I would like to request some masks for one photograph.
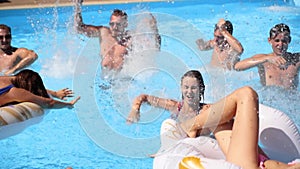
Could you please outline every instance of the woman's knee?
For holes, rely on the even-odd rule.
[[[248,86],[243,86],[245,87],[240,88],[237,90],[238,94],[238,96],[240,99],[245,97],[250,98],[252,98],[256,100],[258,99],[258,95],[257,93],[252,87]]]

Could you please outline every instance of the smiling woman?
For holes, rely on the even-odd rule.
[[[172,114],[171,117],[177,122],[173,123],[170,119],[163,122],[161,129],[161,147],[159,151],[160,152],[170,147],[180,140],[188,137],[186,133],[176,124],[178,124],[194,117],[199,114],[200,110],[205,110],[209,106],[200,102],[204,100],[204,95],[205,87],[204,82],[202,76],[200,72],[196,70],[190,70],[184,74],[181,78],[181,83],[182,101],[178,101],[170,99],[157,97],[150,95],[142,94],[135,98],[133,103],[132,108],[127,118],[127,123],[139,122],[140,116],[140,111],[142,103],[147,103],[155,107],[161,108],[166,110]],[[172,136],[163,136],[168,134],[168,129],[172,129]],[[207,134],[205,130],[203,130],[198,133]],[[156,155],[150,155],[154,157]]]
[[[177,101],[170,99],[161,98],[149,95],[142,94],[135,99],[133,103],[131,111],[127,119],[129,123],[138,121],[140,117],[140,108],[143,102],[145,102],[153,106],[165,109],[171,112],[174,118],[175,118],[179,121],[184,121],[189,118],[193,117],[197,115],[201,109],[205,108],[205,104],[200,102],[203,100],[205,87],[204,85],[202,76],[199,71],[193,70],[187,72],[182,76],[181,81],[182,101]]]
[[[215,160],[208,162],[212,159],[205,159],[205,165],[210,164],[205,168],[244,168],[251,167],[253,168],[266,165],[276,165],[275,169],[289,166],[283,163],[272,161],[267,161],[269,158],[258,144],[258,136],[260,136],[258,123],[259,119],[258,115],[259,111],[258,96],[256,92],[250,87],[246,86],[238,89],[217,102],[210,104],[200,103],[203,97],[205,88],[201,73],[195,70],[187,71],[182,77],[181,82],[182,102],[143,94],[135,98],[129,115],[127,119],[127,123],[138,122],[140,118],[140,111],[142,103],[145,102],[153,106],[165,109],[175,115],[175,121],[171,119],[166,120],[162,125],[161,130],[161,142],[162,146],[157,154],[151,156],[160,158],[164,156],[164,151],[173,150],[182,150],[174,154],[180,159],[180,154],[185,153],[193,144],[184,148],[179,148],[178,143],[188,137],[192,138],[204,136],[212,136],[213,138],[206,137],[202,148],[198,150],[190,151],[202,154],[202,157],[207,157],[219,160],[217,164]],[[294,126],[292,123],[291,128],[291,135],[286,138],[291,139],[292,143],[288,141],[286,143],[296,146],[299,138],[298,130],[293,130]],[[169,168],[175,168],[177,164],[163,158],[155,168],[165,168],[167,163],[173,165]],[[208,153],[202,150],[207,146],[217,150],[216,153]],[[299,155],[298,150],[294,152],[294,147],[289,151],[293,159]],[[274,137],[278,135],[278,132],[269,134]],[[269,139],[267,145],[272,145]],[[241,154],[247,159],[241,159]],[[181,145],[187,145],[189,141],[186,143]],[[169,153],[166,158],[169,158]],[[276,111],[271,114],[274,115]]]

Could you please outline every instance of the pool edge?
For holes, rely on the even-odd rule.
[[[38,8],[57,7],[69,6],[73,6],[73,2],[69,0],[61,0],[61,2],[57,3],[58,2],[53,2],[53,0],[50,2],[39,2],[32,0],[15,0],[12,2],[13,1],[5,2],[1,2],[0,5],[0,10],[22,9]],[[130,0],[130,2],[122,0],[101,0],[103,1],[95,0],[87,0],[83,2],[83,5],[88,5],[107,4],[116,4],[127,3],[146,2],[157,2],[168,1],[166,0]]]

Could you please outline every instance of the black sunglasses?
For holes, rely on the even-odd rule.
[[[116,22],[109,22],[109,24],[112,28],[113,27],[116,25],[118,27],[119,27],[123,24]]]
[[[3,38],[7,39],[11,39],[13,37],[10,35],[3,35],[5,36],[0,36],[0,39],[5,39]]]

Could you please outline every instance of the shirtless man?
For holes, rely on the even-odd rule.
[[[268,41],[272,47],[273,52],[268,54],[257,54],[249,58],[243,60],[239,62],[235,65],[235,70],[243,70],[257,66],[258,68],[261,83],[265,86],[280,86],[287,89],[293,89],[297,88],[298,84],[298,76],[300,64],[299,57],[300,57],[300,53],[293,53],[287,52],[289,43],[291,42],[290,30],[288,26],[282,23],[274,26],[270,31],[270,35]]]
[[[122,67],[124,63],[124,59],[132,45],[132,40],[131,34],[135,32],[130,32],[126,29],[128,25],[128,21],[126,12],[118,9],[114,10],[110,18],[109,27],[100,25],[101,26],[88,25],[83,23],[82,15],[81,12],[81,8],[83,0],[75,0],[75,27],[78,33],[81,33],[89,37],[98,37],[100,42],[100,54],[102,59],[101,63],[103,68],[110,70],[114,70],[119,71]],[[160,36],[158,32],[155,18],[150,13],[151,19],[150,17],[149,23],[153,23],[151,28],[156,35],[155,40],[160,47]]]
[[[209,50],[213,49],[213,52],[210,64],[213,66],[219,67],[230,70],[233,69],[234,64],[239,61],[240,57],[240,56],[243,52],[243,48],[241,44],[236,38],[232,36],[233,31],[233,27],[231,22],[229,21],[225,21],[224,19],[220,19],[216,25],[215,24],[214,34],[214,38],[208,41],[204,41],[203,39],[198,39],[196,42],[200,50],[204,51],[205,50]]]
[[[0,72],[5,74],[3,75],[10,75],[15,73],[19,70],[28,66],[34,62],[37,58],[37,54],[33,51],[25,48],[18,48],[11,46],[11,42],[12,38],[11,33],[11,29],[8,25],[0,24],[0,44],[1,48],[0,53]]]

